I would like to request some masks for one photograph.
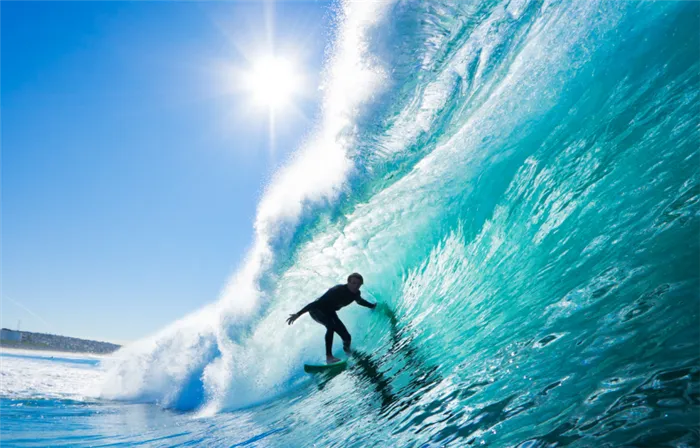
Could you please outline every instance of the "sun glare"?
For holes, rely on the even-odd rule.
[[[282,108],[289,103],[298,92],[301,87],[300,77],[294,66],[289,60],[278,57],[264,57],[255,63],[246,78],[246,87],[251,93],[256,104],[275,110]]]

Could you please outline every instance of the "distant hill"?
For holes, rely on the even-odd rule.
[[[119,349],[120,345],[105,342],[95,341],[50,334],[28,332],[24,331],[16,331],[2,328],[3,337],[0,341],[0,347],[43,350],[104,354],[111,353]],[[21,339],[19,340],[11,340],[5,337],[5,335],[13,335],[11,339]],[[15,338],[18,333],[21,337]]]

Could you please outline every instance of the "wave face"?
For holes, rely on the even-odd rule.
[[[255,245],[218,302],[119,352],[101,394],[109,398],[156,402],[165,407],[210,414],[261,405],[283,425],[298,429],[278,436],[327,446],[390,442],[395,446],[486,444],[527,446],[699,444],[700,398],[700,219],[700,73],[699,2],[580,2],[515,0],[471,2],[405,1],[395,3],[342,5],[335,48],[327,64],[323,116],[312,139],[276,178],[259,207]],[[360,352],[350,369],[328,381],[315,382],[302,372],[303,361],[322,357],[323,329],[306,316],[287,328],[285,318],[355,270],[365,275],[364,296],[383,305],[374,312],[352,306],[340,312]],[[320,421],[318,412],[341,417]]]

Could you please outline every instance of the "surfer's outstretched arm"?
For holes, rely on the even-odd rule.
[[[292,325],[296,319],[297,319],[302,315],[307,312],[314,307],[314,302],[312,302],[306,305],[306,306],[296,313],[292,314],[290,314],[290,316],[287,320],[288,325]]]
[[[376,308],[377,305],[369,302],[360,297],[359,297],[355,299],[355,302],[362,306],[372,309]]]

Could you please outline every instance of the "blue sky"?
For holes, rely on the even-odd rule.
[[[272,174],[307,137],[319,114],[319,81],[325,51],[332,37],[332,4],[312,1],[271,3],[159,2],[3,2],[1,13],[1,66],[0,81],[2,165],[1,326],[26,330],[118,342],[136,340],[217,299],[229,276],[234,272],[251,244],[256,206]],[[286,109],[276,112],[274,149],[271,145],[267,108],[251,103],[251,92],[242,89],[234,74],[247,69],[270,50],[295,62],[305,82]]]

